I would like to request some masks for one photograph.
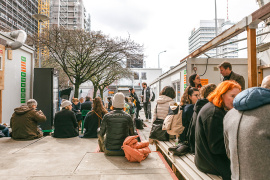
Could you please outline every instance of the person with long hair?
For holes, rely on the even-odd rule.
[[[192,74],[189,78],[189,82],[190,86],[195,88],[200,89],[202,87],[200,77],[199,75],[195,73],[196,74]]]
[[[194,111],[194,105],[200,97],[199,90],[196,88],[189,86],[188,86],[185,91],[181,99],[180,106],[181,104],[182,116],[182,123],[185,128],[183,132],[180,136],[180,142],[184,142],[187,141],[187,133],[190,122]]]
[[[201,99],[198,99],[198,100],[194,106],[194,110],[188,131],[187,133],[188,139],[189,144],[191,153],[195,153],[195,130],[197,117],[199,113],[199,112],[203,106],[209,102],[207,98],[209,94],[215,90],[216,86],[215,84],[211,83],[204,86],[200,89],[200,93]]]
[[[241,86],[237,82],[233,81],[224,81],[218,85],[218,86],[208,97],[209,102],[203,106],[198,115],[195,130],[195,164],[199,170],[203,172],[222,176],[224,180],[231,178],[230,161],[227,156],[225,147],[224,138],[223,119],[227,112],[228,111],[233,108],[233,101],[236,96],[241,90]]]
[[[93,101],[93,107],[92,111],[89,112],[86,117],[85,120],[84,126],[86,130],[84,134],[83,138],[97,138],[97,129],[99,128],[104,115],[108,112],[103,105],[102,101],[100,97],[95,97]]]

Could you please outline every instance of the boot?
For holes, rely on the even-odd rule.
[[[190,149],[189,146],[188,146],[184,144],[180,144],[180,146],[174,151],[174,155],[181,156],[186,154],[189,153]]]

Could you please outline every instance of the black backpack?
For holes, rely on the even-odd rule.
[[[152,90],[152,96],[151,101],[154,101],[155,99],[155,94]]]

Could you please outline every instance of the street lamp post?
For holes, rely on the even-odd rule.
[[[165,50],[161,52],[159,52],[158,57],[158,68],[160,68],[160,59],[159,58],[160,54],[166,52],[166,50]]]
[[[45,21],[49,20],[49,17],[43,14],[35,14],[31,16],[39,22],[39,39],[41,35],[41,23]],[[41,55],[40,42],[40,38],[39,40],[39,68],[41,68]]]

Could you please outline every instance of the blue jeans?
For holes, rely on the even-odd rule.
[[[2,132],[5,136],[6,137],[10,137],[9,134],[9,129],[6,127],[5,129],[1,130]]]

